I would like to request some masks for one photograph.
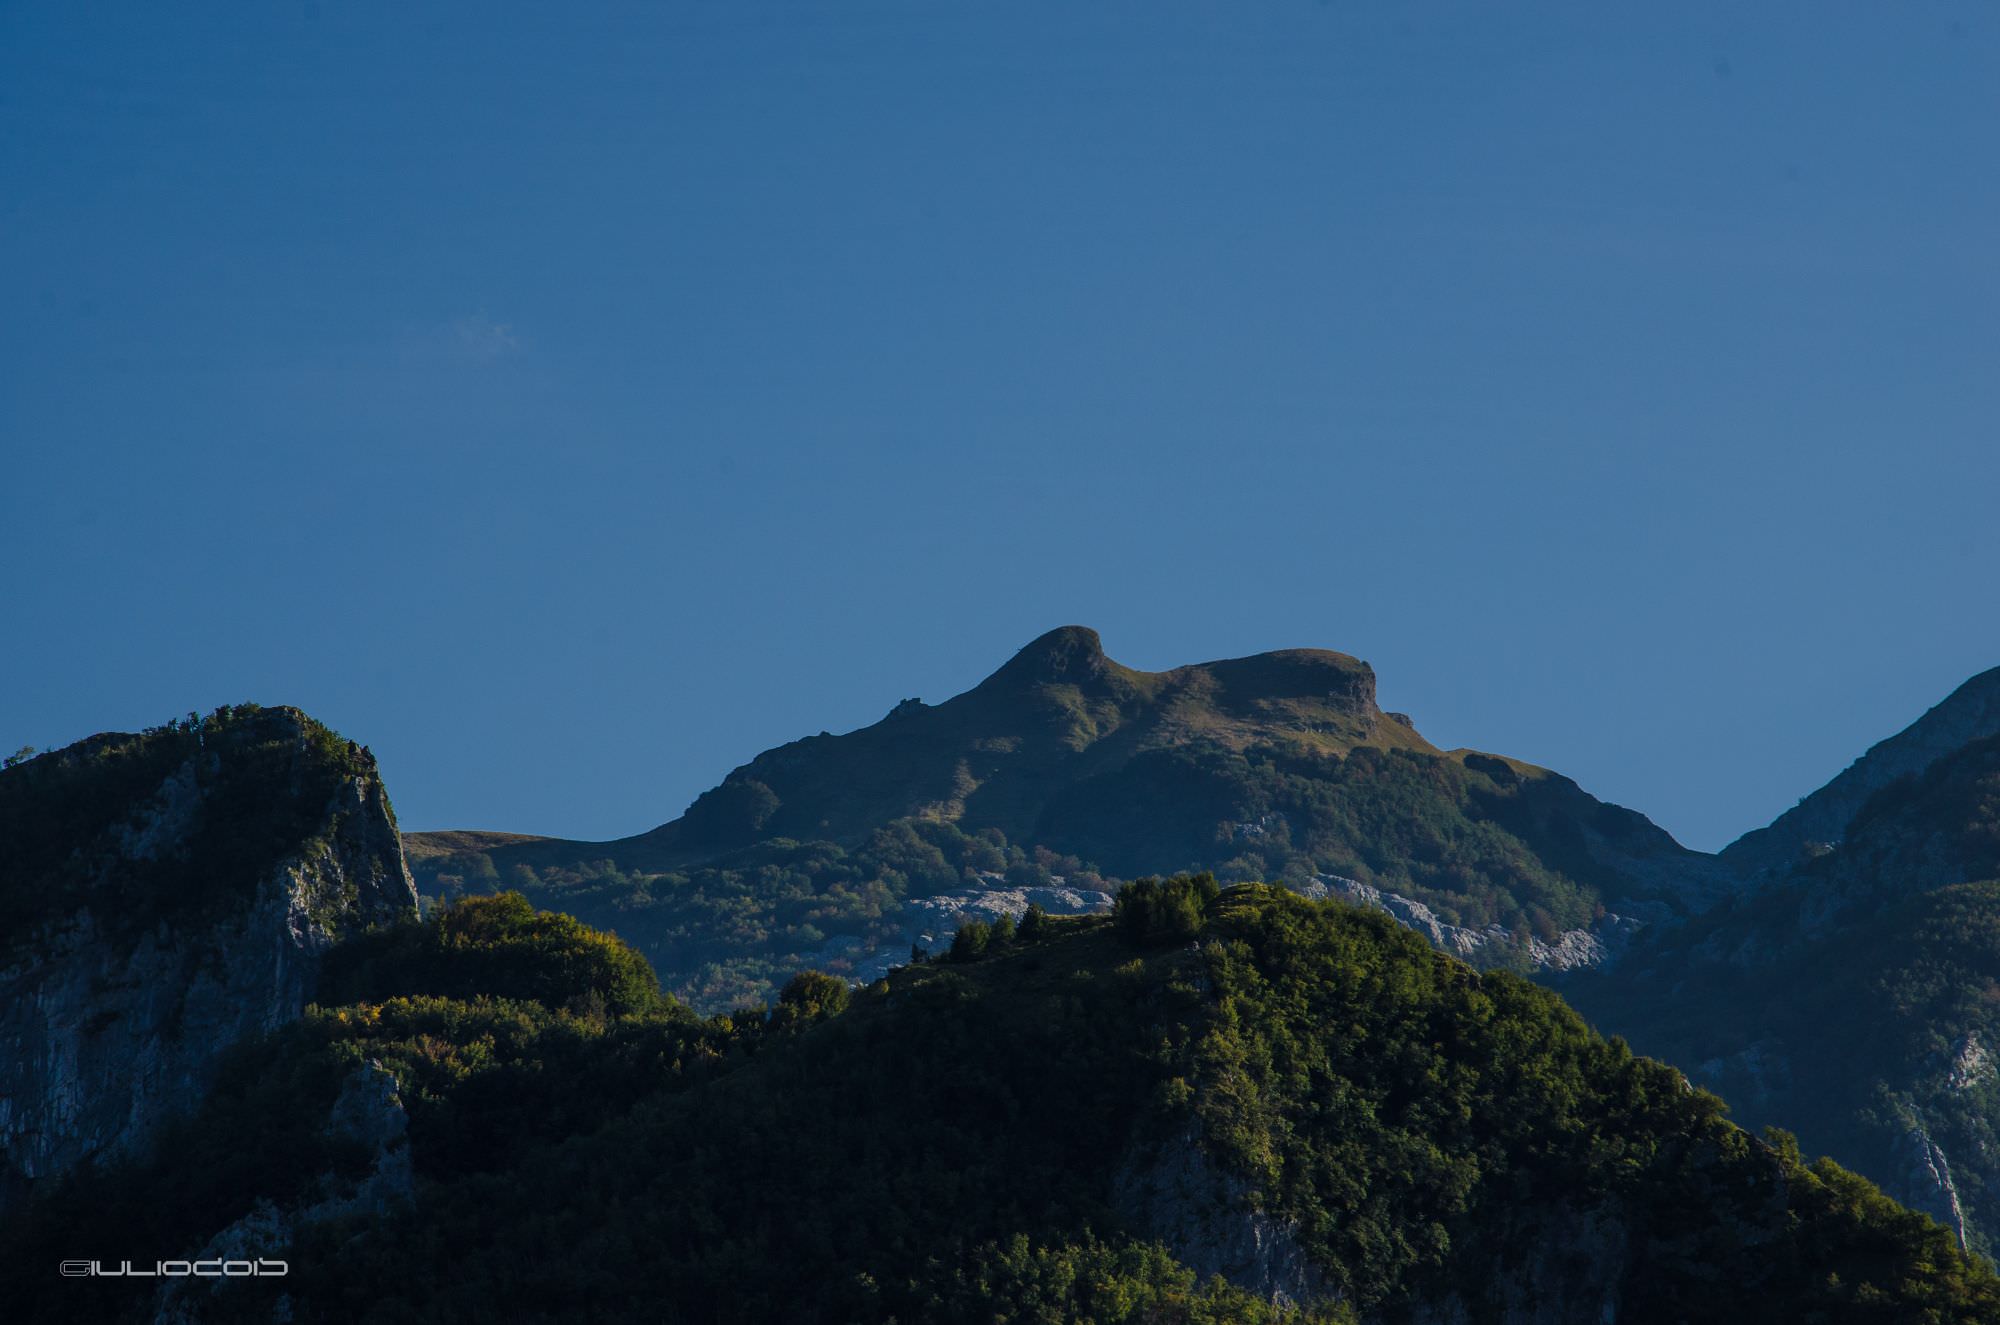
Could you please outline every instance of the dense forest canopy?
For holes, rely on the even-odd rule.
[[[1479,1315],[1522,1286],[1495,1267],[1544,1265],[1540,1291],[1609,1295],[1625,1320],[1722,1319],[1753,1310],[1787,1319],[1977,1321],[2000,1309],[2000,1285],[1929,1219],[1901,1210],[1852,1174],[1740,1131],[1678,1074],[1597,1037],[1553,995],[1503,972],[1475,973],[1375,913],[1187,876],[1127,888],[1113,918],[1040,917],[857,992],[826,976],[797,976],[772,1006],[701,1019],[650,986],[637,955],[618,942],[506,896],[469,900],[354,943],[307,1021],[243,1050],[212,1103],[139,1166],[82,1176],[14,1233],[7,1263],[38,1265],[78,1239],[152,1247],[239,1219],[260,1198],[293,1208],[369,1159],[328,1138],[323,1122],[343,1080],[370,1063],[392,1072],[409,1119],[416,1209],[388,1219],[336,1219],[300,1230],[286,1287],[298,1319],[566,1319],[1117,1321],[1389,1318],[1420,1303],[1461,1302]],[[1192,1229],[1215,1217],[1263,1220],[1300,1258],[1284,1280],[1305,1314],[1216,1278]],[[253,1319],[270,1308],[270,1285],[227,1285],[215,1305]],[[1177,1205],[1148,1183],[1165,1171],[1195,1176],[1202,1198]],[[93,1284],[102,1305],[146,1313],[127,1285]],[[15,1288],[32,1311],[52,1289],[32,1280]]]

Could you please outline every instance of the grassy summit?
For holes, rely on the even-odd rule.
[[[1635,813],[1596,801],[1567,779],[1520,761],[1434,747],[1404,718],[1381,711],[1368,664],[1338,652],[1290,650],[1146,673],[1108,659],[1094,631],[1068,626],[1037,639],[975,689],[935,706],[908,701],[872,727],[790,742],[733,771],[671,824],[613,843],[580,843],[465,833],[411,835],[410,855],[421,882],[434,894],[517,886],[533,898],[618,930],[649,955],[670,987],[708,1007],[766,993],[791,970],[818,962],[830,937],[899,942],[901,904],[999,874],[1018,886],[1062,878],[1084,887],[1174,870],[1211,869],[1224,879],[1308,880],[1323,871],[1371,883],[1429,904],[1446,922],[1549,938],[1593,923],[1606,907],[1683,907],[1716,888],[1719,869]]]

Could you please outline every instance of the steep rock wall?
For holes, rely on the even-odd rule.
[[[339,778],[314,831],[262,874],[248,894],[130,935],[103,904],[90,902],[13,940],[10,965],[0,972],[0,1210],[17,1202],[36,1186],[84,1163],[137,1151],[163,1121],[198,1105],[224,1052],[243,1038],[269,1031],[298,1017],[314,994],[321,955],[342,931],[415,914],[417,902],[389,805],[371,761]],[[232,755],[225,749],[200,753],[178,768],[113,833],[112,865],[127,871],[174,850],[203,815],[203,775]],[[291,710],[265,710],[282,740],[291,725],[302,744],[311,736],[310,720]],[[314,776],[300,786],[317,792],[325,782]]]

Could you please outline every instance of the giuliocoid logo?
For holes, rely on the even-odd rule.
[[[252,1277],[278,1277],[288,1274],[287,1261],[261,1258],[256,1260],[237,1259],[170,1260],[136,1264],[130,1261],[106,1262],[91,1260],[67,1260],[60,1263],[60,1274],[65,1277],[95,1277],[104,1278],[145,1277],[175,1278],[180,1277],[225,1278]]]

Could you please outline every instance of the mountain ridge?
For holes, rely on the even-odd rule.
[[[1146,672],[1115,662],[1094,630],[1072,624],[1037,636],[971,689],[935,705],[906,700],[873,725],[780,744],[732,770],[676,819],[628,838],[592,844],[458,832],[409,836],[412,864],[435,896],[503,883],[631,937],[655,962],[669,986],[708,1008],[718,998],[762,996],[796,963],[866,971],[949,932],[898,921],[913,900],[945,894],[1061,885],[1106,897],[1106,881],[1211,868],[1227,880],[1272,879],[1303,887],[1327,875],[1379,888],[1456,926],[1503,932],[1481,960],[1528,963],[1621,914],[1649,919],[1693,912],[1735,886],[1726,866],[1683,847],[1641,814],[1595,800],[1569,779],[1520,759],[1434,746],[1407,717],[1379,709],[1374,670],[1355,656],[1324,649],[1289,649]],[[1594,937],[1564,950],[1591,953],[1609,950]],[[701,934],[743,934],[702,946]]]
[[[1973,742],[2000,733],[2000,666],[1973,675],[1909,725],[1871,746],[1847,768],[1764,827],[1746,833],[1720,851],[1721,858],[1746,874],[1781,871],[1799,862],[1802,852],[1841,841],[1852,821],[1874,793],[1898,779],[1919,775],[1942,757]]]
[[[135,1171],[141,1147],[85,1129],[108,1173],[70,1186],[56,1164],[51,1219],[96,1218],[129,1182],[199,1195],[208,1250],[293,1239],[340,1272],[298,1288],[329,1303],[461,1249],[465,1230],[490,1224],[494,1176],[530,1153],[521,1222],[583,1190],[650,1207],[626,1149],[685,1124],[710,1137],[750,1116],[779,1120],[734,1160],[668,1146],[650,1154],[723,1204],[747,1163],[782,1191],[784,1169],[872,1146],[852,1130],[799,1144],[826,1108],[790,1098],[813,1088],[891,1111],[946,1055],[974,1086],[943,1086],[936,1108],[977,1109],[1072,1036],[1071,1096],[1157,1123],[1043,1165],[1081,1181],[1028,1227],[1053,1242],[966,1245],[953,1285],[903,1260],[893,1219],[863,1261],[808,1241],[825,1272],[867,1264],[914,1277],[846,1284],[854,1305],[886,1292],[916,1317],[999,1290],[1039,1293],[1108,1255],[1137,1291],[1187,1303],[1200,1275],[1216,1321],[1286,1298],[1369,1319],[1676,1317],[1717,1283],[1834,1310],[1917,1289],[1952,1311],[1996,1290],[1981,1265],[2000,1212],[2000,735],[1972,739],[1872,788],[1833,842],[1702,907],[1723,865],[1546,769],[1474,751],[1441,751],[1375,706],[1372,670],[1348,655],[1302,649],[1144,674],[1111,661],[1093,632],[1067,627],[1035,640],[973,690],[935,706],[906,703],[861,732],[780,746],[732,772],[676,850],[709,863],[655,874],[609,861],[536,873],[524,855],[601,845],[472,832],[409,836],[430,883],[480,858],[485,892],[506,885],[494,858],[536,890],[662,942],[646,953],[511,894],[443,905],[421,924],[393,905],[333,913],[402,868],[392,814],[369,754],[291,710],[245,707],[133,737],[109,734],[0,773],[0,821],[18,847],[0,911],[51,963],[71,950],[42,942],[78,899],[120,922],[78,932],[73,948],[138,967],[138,1003],[96,1009],[78,994],[48,1023],[122,1035],[121,1066],[180,1033],[137,1014],[183,987],[182,964],[152,959],[156,931],[215,949],[213,918],[263,906],[272,861],[325,860],[332,867],[279,897],[328,963],[275,1000],[245,989],[249,1021],[197,1017],[196,1039],[233,1050],[214,1104]],[[1625,959],[1554,983],[1598,1025],[1682,1066],[1688,1078],[1591,1037],[1551,993],[1450,959],[1608,953],[1615,938]],[[1277,874],[1287,886],[1183,876],[1125,886],[1068,849],[1136,841]],[[1687,1080],[1722,1088],[1748,1121],[1786,1125],[1936,1222],[1909,1214],[1833,1164],[1806,1165],[1787,1136],[1744,1137]],[[1054,1117],[1028,1129],[931,1138],[939,1155],[995,1150],[979,1181],[999,1186]],[[350,1217],[402,1220],[414,1198],[453,1232],[397,1222],[422,1248],[342,1240]],[[487,1313],[535,1234],[522,1234],[457,1308]],[[1595,902],[1600,925],[1544,939],[1532,909]],[[897,952],[903,914],[928,916],[947,958]],[[673,1291],[723,1292],[731,1263],[694,1257]],[[708,1019],[662,993],[654,971],[694,970]],[[851,1173],[842,1162],[792,1192],[805,1208],[826,1208]],[[186,1169],[254,1137],[267,1158],[200,1178]],[[760,951],[785,991],[761,1006],[736,961]],[[737,945],[693,969],[675,928]],[[803,1058],[781,1046],[829,1017],[839,1034]],[[366,821],[351,845],[320,807],[352,801]],[[791,822],[843,833],[846,844],[761,835]],[[250,970],[261,947],[221,936],[226,970]],[[1552,1155],[1575,1172],[1520,1206]],[[45,1061],[8,1031],[5,1072]],[[878,1079],[837,1080],[887,1044]],[[219,1069],[206,1059],[190,1071],[186,1107]],[[273,1192],[243,1187],[237,1170],[279,1173]],[[609,1147],[562,1148],[608,1121]],[[142,1207],[118,1214],[134,1229],[165,1226]],[[334,1005],[296,1021],[309,988]],[[1368,738],[1390,726],[1410,739],[1387,749]],[[1027,1118],[1032,1091],[993,1117]],[[1605,910],[1631,900],[1653,923]],[[102,962],[79,979],[113,988]]]
[[[2000,1043],[2000,733],[1978,738],[1873,788],[1833,842],[1822,842],[1781,873],[1773,869],[1756,888],[1680,925],[1640,936],[1616,969],[1563,981],[1561,989],[1592,1020],[1728,1096],[1748,1122],[1780,1122],[1909,1204],[1949,1224],[1965,1246],[1991,1256],[2000,1240],[2000,1087],[1989,1055]]]

